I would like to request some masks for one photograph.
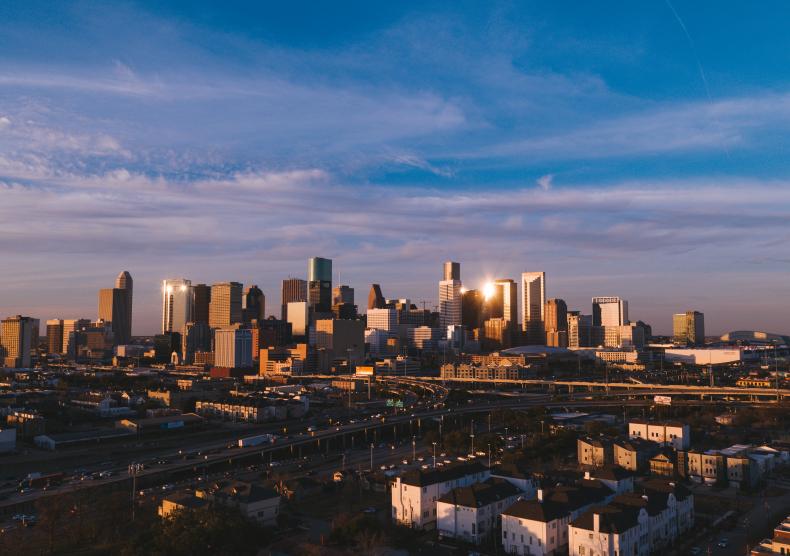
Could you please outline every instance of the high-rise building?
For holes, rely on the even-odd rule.
[[[242,321],[242,284],[235,282],[227,282],[223,283],[213,284],[211,288],[211,300],[209,306],[209,326],[212,328],[223,328]]]
[[[98,303],[98,319],[111,323],[111,327],[115,344],[118,345],[128,342],[130,336],[127,332],[128,319],[126,313],[129,307],[126,290],[118,288],[106,288],[99,290]]]
[[[567,311],[567,327],[568,347],[574,349],[582,347],[589,347],[593,346],[592,329],[592,315],[583,315],[578,311]]]
[[[261,289],[256,284],[245,288],[242,298],[242,309],[244,322],[248,323],[254,320],[265,320],[265,297]]]
[[[470,330],[473,330],[482,326],[483,319],[484,296],[479,290],[473,289],[468,290],[464,290],[462,294],[462,324]]]
[[[617,297],[611,296],[592,297],[593,326],[621,326],[629,323],[628,314],[628,302]]]
[[[704,345],[705,340],[704,323],[704,314],[697,311],[687,311],[686,313],[673,314],[673,343],[680,345],[690,345],[695,346]]]
[[[209,310],[211,298],[211,287],[205,284],[198,284],[193,287],[193,293],[194,303],[193,318],[194,322],[208,324],[209,320]]]
[[[307,301],[295,301],[288,303],[286,313],[286,320],[291,325],[292,335],[295,337],[302,339],[308,335],[309,319],[309,309]]]
[[[346,285],[339,285],[334,287],[332,291],[332,305],[343,304],[354,304],[354,288]]]
[[[553,298],[546,301],[545,317],[546,345],[553,347],[568,347],[568,325],[567,306],[564,300]]]
[[[74,350],[72,344],[75,335],[83,328],[90,326],[91,322],[89,319],[64,319],[63,324],[62,354],[72,357],[74,354]]]
[[[365,329],[362,322],[354,320],[322,319],[316,321],[316,335],[315,346],[317,350],[328,350],[330,361],[340,359],[346,360],[352,365],[361,363],[364,358],[365,341],[364,334]]]
[[[381,309],[385,308],[386,301],[382,293],[380,285],[373,283],[371,287],[368,298],[368,304],[367,309]]]
[[[51,319],[46,321],[47,332],[47,354],[61,354],[63,351],[63,327],[64,323],[63,319]]]
[[[447,327],[462,324],[462,283],[460,279],[460,263],[449,261],[444,263],[444,279],[439,282],[439,300],[440,326],[442,330],[447,330]]]
[[[444,262],[443,271],[443,280],[461,280],[460,273],[460,263],[451,261]]]
[[[128,344],[131,340],[132,335],[133,295],[133,281],[129,271],[122,271],[116,279],[115,288],[124,291],[124,303],[125,307],[122,316],[122,322],[118,323],[113,322],[113,330],[116,344],[121,345]]]
[[[308,262],[308,292],[310,308],[315,313],[327,313],[331,311],[332,299],[332,260],[320,257],[311,257]]]
[[[379,309],[369,309],[367,312],[367,329],[376,329],[393,332],[397,331],[398,323],[398,311],[394,308],[383,308]]]
[[[215,331],[215,365],[218,367],[237,368],[248,368],[252,367],[252,331],[247,329],[235,326],[231,327],[220,328]]]
[[[281,320],[287,320],[287,307],[290,302],[307,302],[307,282],[304,280],[296,278],[289,278],[282,281],[281,298]]]
[[[5,367],[20,368],[26,368],[30,367],[31,361],[31,352],[33,332],[33,319],[29,317],[24,317],[20,315],[16,315],[0,321],[0,359]]]
[[[162,287],[162,333],[173,332],[181,333],[187,323],[194,322],[194,292],[190,280],[180,278],[178,279],[169,279],[163,280]]]
[[[541,345],[545,343],[545,303],[546,299],[545,272],[523,272],[522,277],[522,330],[524,334],[526,343],[530,345]]]
[[[207,322],[187,322],[182,330],[181,337],[181,357],[183,362],[189,364],[194,363],[194,354],[198,352],[207,352],[211,351],[211,330]]]

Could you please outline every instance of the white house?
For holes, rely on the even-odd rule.
[[[568,545],[568,524],[588,508],[595,504],[603,504],[612,498],[615,493],[597,481],[580,481],[577,485],[557,487],[549,489],[539,489],[535,500],[520,500],[502,513],[502,543],[506,553],[518,555],[554,556],[565,552]]]
[[[437,501],[437,529],[440,535],[459,539],[478,545],[496,530],[498,518],[504,510],[514,504],[521,494],[519,489],[505,480],[491,478],[484,482],[465,487],[456,488],[447,493]]]
[[[504,479],[519,489],[522,493],[521,498],[527,500],[536,498],[538,486],[538,482],[528,470],[515,463],[509,464],[502,464],[495,466],[491,469],[491,477]]]
[[[621,494],[634,491],[634,474],[631,472],[618,466],[608,465],[603,467],[593,469],[585,472],[585,479],[591,480],[597,480],[604,484],[617,494]]]
[[[657,422],[642,420],[634,420],[629,422],[629,438],[640,438],[654,442],[663,445],[669,445],[678,450],[685,450],[689,449],[691,442],[690,429],[689,425],[678,422]]]
[[[596,506],[588,510],[568,525],[569,546],[568,556],[648,556],[651,552],[648,544],[649,520],[647,509],[641,508],[610,506]]]
[[[391,490],[392,518],[398,523],[415,528],[431,528],[435,526],[437,518],[437,500],[454,488],[464,487],[487,480],[490,476],[489,469],[481,464],[476,462],[453,465],[439,469],[430,469],[426,470],[418,469],[412,470],[395,479]]]

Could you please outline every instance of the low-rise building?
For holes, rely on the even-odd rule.
[[[438,469],[415,469],[407,472],[395,479],[391,492],[392,518],[398,523],[415,528],[435,528],[437,517],[436,502],[452,489],[467,486],[487,480],[490,476],[490,470],[478,462],[458,464]]]
[[[650,468],[650,460],[661,448],[654,443],[642,438],[638,438],[620,439],[615,441],[613,445],[613,461],[615,465],[634,472],[643,472]]]
[[[591,508],[568,525],[569,545],[568,555],[573,556],[598,556],[602,555],[639,556],[648,556],[650,552],[648,541],[648,514],[644,508],[633,508],[610,505]]]
[[[773,537],[769,539],[764,539],[750,551],[751,556],[758,556],[773,555],[777,554],[786,555],[790,554],[790,515],[774,528]]]
[[[192,509],[199,509],[208,506],[209,502],[196,496],[192,493],[184,492],[180,492],[171,494],[163,498],[158,508],[158,515],[162,518],[170,517],[174,512]]]
[[[677,458],[677,454],[672,448],[662,448],[659,452],[652,457],[649,462],[650,468],[650,474],[654,476],[667,477],[674,477],[678,476]]]
[[[640,438],[666,446],[671,446],[677,450],[687,450],[690,446],[691,442],[690,427],[686,424],[678,422],[666,422],[639,420],[633,420],[629,422],[629,438]]]
[[[525,467],[517,463],[506,463],[495,466],[491,468],[491,477],[496,478],[503,479],[509,482],[521,491],[521,498],[527,500],[533,499],[537,496],[538,482],[531,472]]]
[[[455,538],[478,545],[488,538],[495,531],[500,514],[520,497],[521,491],[511,483],[503,479],[490,478],[486,482],[455,488],[442,496],[437,502],[437,531],[442,536]]]
[[[601,467],[605,465],[613,463],[613,446],[611,440],[604,438],[592,438],[588,437],[577,439],[577,454],[579,465],[585,467]]]
[[[626,469],[613,465],[607,465],[585,472],[585,480],[596,480],[605,485],[617,494],[633,492],[634,488],[634,474]]]
[[[228,481],[215,483],[205,488],[196,490],[197,497],[225,506],[237,508],[247,518],[266,526],[272,526],[276,524],[279,513],[280,495],[274,490],[257,484],[239,481]]]

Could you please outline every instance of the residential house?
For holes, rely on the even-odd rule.
[[[473,484],[469,486],[456,488],[443,495],[437,502],[437,530],[441,536],[455,538],[478,545],[496,531],[499,517],[504,510],[512,505],[522,494],[518,488],[504,479],[489,478],[486,482]]]

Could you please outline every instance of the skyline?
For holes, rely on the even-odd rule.
[[[360,294],[377,281],[387,296],[434,300],[441,261],[460,260],[464,284],[478,288],[487,278],[518,278],[525,269],[547,272],[547,294],[586,312],[594,295],[617,295],[629,301],[633,317],[652,324],[657,333],[671,333],[672,313],[693,309],[704,311],[709,334],[749,328],[785,334],[790,260],[782,248],[787,244],[790,200],[784,137],[790,126],[790,77],[780,54],[790,45],[780,26],[790,6],[768,2],[743,13],[735,5],[703,4],[692,6],[610,4],[605,11],[579,4],[455,4],[310,6],[265,6],[224,9],[205,3],[132,3],[52,5],[29,1],[0,8],[0,245],[5,259],[0,271],[0,316],[23,314],[42,318],[94,316],[97,289],[110,287],[117,272],[127,268],[135,278],[135,333],[155,332],[160,319],[160,280],[181,277],[208,284],[231,280],[262,287],[271,313],[277,305],[280,280],[290,275],[306,278],[306,260],[315,254],[333,259],[342,279]]]

